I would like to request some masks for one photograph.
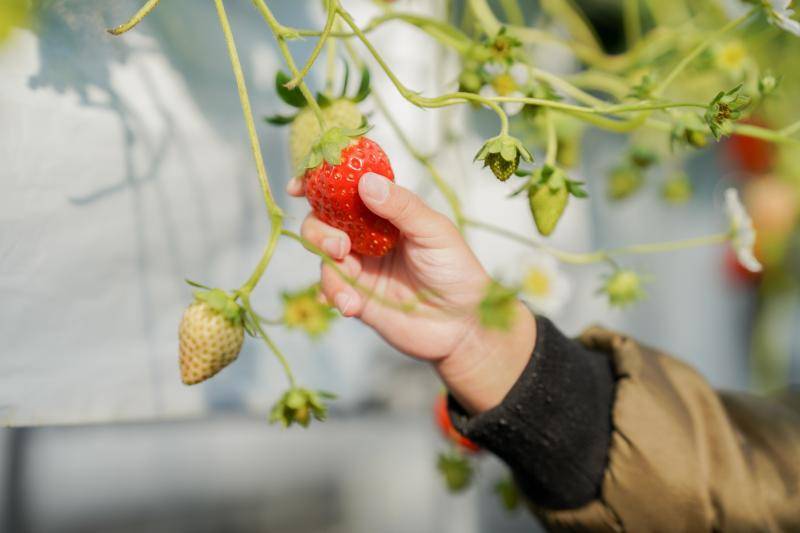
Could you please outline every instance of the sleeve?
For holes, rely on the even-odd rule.
[[[499,407],[471,418],[454,406],[451,413],[457,428],[508,463],[533,511],[551,531],[800,531],[800,414],[781,402],[739,394],[717,392],[690,366],[645,347],[622,335],[596,328],[585,331],[579,342],[569,341],[554,353],[547,351],[548,339],[561,334],[549,323],[537,317],[537,334],[543,330],[546,339],[539,339],[530,364]],[[536,390],[564,389],[564,395],[602,405],[602,385],[587,395],[580,373],[598,379],[594,362],[598,356],[610,362],[612,393],[605,416],[610,425],[605,440],[597,433],[600,423],[586,434],[569,428],[577,414],[568,409],[542,413],[553,405]],[[560,453],[562,448],[546,446],[550,434],[566,440],[588,438],[605,444],[603,466],[590,498],[585,487],[577,499],[561,492],[573,484],[553,477],[541,464],[555,464],[566,480],[595,473],[596,463],[574,453],[595,448],[585,443],[566,443],[571,457]],[[538,460],[522,460],[518,432],[523,432],[522,442]],[[558,366],[566,359],[569,370],[545,371],[546,366]],[[554,383],[535,385],[536,379],[555,379]],[[546,485],[546,498],[536,489]],[[518,428],[506,433],[504,427]]]

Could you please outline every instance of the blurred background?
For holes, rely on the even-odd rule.
[[[177,368],[176,322],[192,294],[184,277],[223,287],[236,286],[259,258],[267,226],[224,43],[211,2],[166,1],[133,32],[114,39],[104,30],[128,18],[140,4],[132,0],[33,0],[28,15],[16,20],[0,8],[0,422],[0,527],[0,532],[497,532],[536,531],[535,521],[523,510],[505,512],[493,491],[505,468],[489,456],[482,459],[474,486],[463,494],[449,496],[436,470],[436,453],[445,447],[431,415],[438,384],[431,369],[395,353],[359,323],[339,319],[320,341],[277,327],[273,333],[305,384],[338,393],[328,422],[286,431],[266,423],[269,407],[285,387],[278,365],[257,342],[248,342],[236,363],[207,383],[189,388],[180,384]],[[595,322],[618,329],[692,363],[717,387],[764,391],[800,381],[796,176],[779,170],[769,147],[735,138],[680,162],[693,193],[665,202],[666,173],[650,176],[637,194],[620,202],[608,193],[608,176],[628,147],[626,138],[591,129],[584,132],[573,177],[586,180],[591,200],[572,203],[551,242],[575,251],[684,238],[726,230],[721,194],[728,185],[740,187],[758,226],[764,229],[759,258],[769,267],[762,278],[742,272],[724,246],[630,259],[626,265],[650,275],[646,300],[627,310],[612,309],[597,290],[604,266],[565,268],[571,290],[550,315],[570,335]],[[473,216],[533,236],[534,230],[525,200],[506,200],[506,189],[470,160],[495,127],[490,115],[467,107],[427,112],[404,102],[376,69],[372,83],[417,145],[440,155],[437,161]],[[407,86],[429,95],[454,86],[462,67],[422,32],[401,24],[388,24],[370,36]],[[274,72],[282,65],[269,32],[248,1],[227,2],[257,118],[284,111],[274,92]],[[284,241],[253,299],[271,316],[280,313],[280,292],[307,286],[318,276],[318,261],[292,243]],[[306,201],[286,198],[282,187],[289,178],[285,132],[260,122],[259,132],[271,180],[294,229],[308,210]],[[373,134],[389,153],[399,182],[420,192],[436,207],[447,210],[423,171],[377,114]],[[530,257],[531,251],[477,231],[468,237],[489,270],[503,277],[508,265]],[[608,52],[624,50],[620,1],[582,0]],[[769,57],[789,88],[797,86],[797,44],[763,37],[748,50],[754,62]],[[270,1],[278,19],[289,26],[320,28],[325,21],[318,2]],[[579,65],[561,50],[542,47],[535,53],[542,68],[568,73]],[[441,17],[460,2],[397,0],[395,8]],[[756,118],[762,123],[799,114],[796,102],[782,100]],[[346,0],[346,5],[362,25],[381,10],[377,2]],[[297,58],[308,56],[313,39],[291,45]],[[535,1],[527,3],[524,15],[531,22],[540,15]]]

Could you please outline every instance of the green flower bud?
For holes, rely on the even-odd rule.
[[[642,287],[643,282],[640,276],[634,271],[619,269],[606,278],[605,282],[600,292],[606,293],[612,306],[624,307],[633,303],[643,298],[645,294]]]
[[[662,197],[668,202],[674,204],[682,204],[687,202],[693,196],[693,186],[691,181],[685,173],[679,173],[672,176],[665,181],[662,187]]]
[[[607,184],[607,196],[613,200],[621,200],[630,197],[640,189],[644,182],[644,175],[640,168],[630,165],[620,165],[612,170],[608,177]]]

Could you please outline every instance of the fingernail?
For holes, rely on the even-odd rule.
[[[341,258],[344,254],[344,243],[342,239],[338,237],[328,237],[323,240],[322,244],[322,248],[326,253],[332,257],[337,258]]]
[[[364,195],[376,203],[381,203],[386,200],[389,194],[389,181],[384,177],[374,173],[368,173],[363,175],[359,184]]]
[[[297,178],[291,178],[288,182],[286,186],[286,191],[290,193],[294,191],[296,188],[296,184]]]
[[[335,296],[334,301],[335,305],[344,316],[348,310],[348,306],[351,301],[351,296],[345,292],[340,292]]]

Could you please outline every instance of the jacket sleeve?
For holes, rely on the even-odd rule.
[[[546,349],[556,337],[564,337],[547,321],[537,317],[537,347],[523,375],[499,407],[470,418],[454,404],[450,412],[456,427],[509,464],[534,513],[553,531],[800,531],[800,414],[783,402],[739,394],[715,392],[699,374],[686,364],[641,345],[622,335],[596,328],[586,331],[577,342],[566,339],[556,351]],[[537,394],[537,371],[551,380],[546,389],[561,388],[571,398],[606,406],[609,429],[605,438],[598,432],[602,424],[592,424],[590,433],[569,429],[576,413],[569,411],[547,415],[533,405],[548,406],[547,397]],[[596,454],[593,446],[571,443],[572,456],[566,458],[545,442],[553,435],[565,440],[588,439],[605,444],[598,476],[597,463],[573,453],[584,449]],[[598,355],[610,362],[611,399],[604,404],[603,386],[591,386],[588,395],[581,374],[604,380],[595,363]],[[507,433],[496,421],[505,420],[505,427],[531,428],[524,438],[529,454],[539,456],[536,462],[519,460],[526,455],[517,448],[518,436]],[[594,476],[597,485],[590,492],[584,488],[577,499],[561,493],[574,487],[575,476]],[[542,478],[542,464],[554,464],[565,480]],[[568,360],[571,369],[555,373],[547,367],[558,367],[560,360]],[[545,498],[539,489],[546,484]]]

